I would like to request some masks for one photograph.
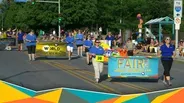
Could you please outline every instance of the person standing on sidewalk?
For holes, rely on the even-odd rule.
[[[99,62],[95,60],[97,59],[94,59],[98,56],[99,57],[104,55],[104,50],[101,46],[100,48],[100,42],[97,38],[95,41],[95,46],[92,47],[89,52],[90,56],[91,59],[92,57],[92,63],[94,68],[95,74],[96,83],[99,83],[101,72],[102,74],[103,68],[103,64],[104,66],[103,62]]]
[[[22,51],[24,40],[23,38],[24,34],[20,29],[17,35],[18,43],[18,51]]]
[[[180,40],[179,50],[181,58],[184,59],[184,41],[182,40]]]
[[[170,78],[170,71],[172,66],[173,60],[173,59],[175,56],[175,49],[173,45],[172,46],[170,37],[166,37],[165,40],[165,42],[160,48],[159,56],[161,53],[161,60],[164,70],[163,77],[163,81],[164,85],[169,86],[173,85],[172,84]]]
[[[73,45],[74,41],[74,37],[73,37],[71,32],[70,31],[68,37],[66,37],[66,40],[65,40],[67,44],[68,58],[70,61],[71,59],[71,58],[73,50],[74,44]]]
[[[128,56],[133,56],[135,52],[135,47],[131,39],[129,38],[126,43],[126,46],[128,50],[127,54],[128,52]]]
[[[78,33],[76,36],[76,43],[78,56],[81,56],[82,58],[83,46],[83,42],[84,36],[81,32],[80,29]]]
[[[111,32],[108,32],[108,34],[105,39],[106,40],[107,40],[110,47],[112,50],[112,48],[114,44],[114,40],[115,40],[114,36],[112,36]]]
[[[35,34],[34,35],[34,31],[31,31],[26,37],[26,44],[28,51],[29,60],[32,61],[30,60],[35,61],[35,56],[36,46],[36,42],[38,42]]]

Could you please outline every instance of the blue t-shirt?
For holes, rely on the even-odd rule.
[[[161,46],[160,49],[162,57],[160,58],[163,60],[173,60],[172,57],[173,53],[175,50],[174,46],[170,44],[169,48],[168,46],[167,48],[166,44],[165,44]]]
[[[113,41],[115,38],[112,36],[109,37],[108,35],[105,39],[109,41]]]
[[[95,46],[94,46],[90,48],[89,53],[99,55],[103,55],[104,53],[104,49],[102,47],[98,47],[98,48]]]
[[[68,46],[73,47],[74,39],[74,37],[70,36],[66,37],[66,40],[65,40]]]
[[[77,34],[76,37],[76,45],[83,45],[83,38],[84,38],[83,34]]]
[[[65,34],[67,38],[69,35],[68,33]]]
[[[20,32],[22,33],[18,33],[18,40],[23,40],[24,33]]]
[[[36,46],[36,35],[32,35],[28,34],[26,37],[26,40],[30,40],[32,42],[26,42],[26,46]]]
[[[85,40],[84,42],[84,46],[88,46],[90,49],[93,45],[93,41],[91,40]]]

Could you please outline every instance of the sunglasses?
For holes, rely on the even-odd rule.
[[[167,38],[166,40],[170,40],[172,39]]]
[[[97,42],[95,43],[99,43],[101,42]]]

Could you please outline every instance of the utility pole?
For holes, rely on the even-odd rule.
[[[119,10],[121,10],[120,13],[120,25],[121,25],[122,22],[122,9]],[[121,26],[120,26],[120,30],[119,31],[121,37],[122,35],[122,33]],[[121,1],[121,5],[120,8],[122,5],[122,0]]]
[[[59,39],[60,41],[61,35],[61,25],[60,27],[61,22],[61,18],[59,17],[58,32]],[[60,0],[58,0],[58,14],[61,15],[60,10]]]
[[[173,9],[174,13],[173,14],[175,15],[173,15],[175,23],[175,31],[176,29],[175,36],[175,45],[176,53],[176,57],[179,57],[178,40],[178,32],[180,29],[181,20],[182,16],[182,13],[183,9],[182,11],[183,7],[183,0],[174,0],[174,6],[173,8],[174,10]]]
[[[3,12],[2,14],[2,32],[3,30],[4,23],[3,16]]]

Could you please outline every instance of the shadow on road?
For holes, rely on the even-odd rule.
[[[160,75],[159,80],[163,80],[163,76],[161,76]],[[169,79],[174,80],[174,78],[172,77]]]
[[[158,82],[158,79],[147,79],[133,78],[112,78],[111,82]]]
[[[159,77],[159,79],[150,79],[136,78],[111,78],[110,82],[158,82],[158,80],[163,78],[161,77],[163,76]],[[109,75],[105,74],[101,76],[101,81],[104,81],[109,80],[108,76]],[[173,78],[171,77],[171,79],[175,79]]]
[[[108,75],[107,74],[103,74],[105,75],[102,75],[100,81],[106,81],[108,79]]]

